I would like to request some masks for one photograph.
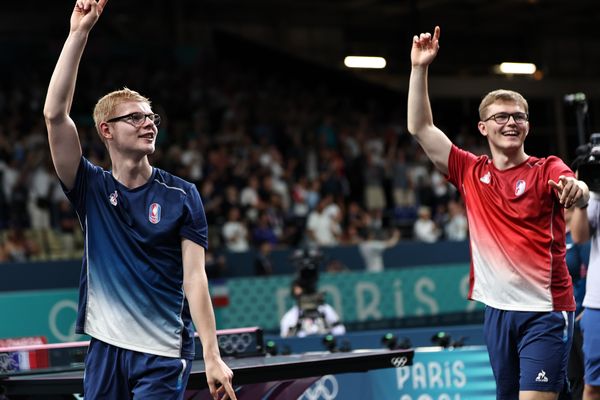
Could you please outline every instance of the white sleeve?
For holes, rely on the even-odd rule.
[[[343,324],[341,324],[339,317],[337,313],[333,307],[328,304],[324,304],[320,307],[325,319],[327,325],[332,327],[330,332],[335,335],[340,335],[345,333],[345,328]]]
[[[298,309],[295,305],[294,307],[287,311],[282,318],[280,324],[280,337],[288,337],[289,332],[290,328],[296,326],[298,319]]]

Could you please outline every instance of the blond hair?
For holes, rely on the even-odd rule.
[[[115,117],[112,114],[117,106],[123,103],[130,102],[142,102],[150,105],[151,103],[149,99],[135,91],[125,87],[122,89],[111,92],[99,99],[94,108],[93,115],[95,126],[102,140],[103,138],[100,132],[100,123],[105,121],[111,117]]]
[[[479,107],[479,116],[482,121],[487,117],[485,114],[487,107],[494,103],[499,102],[504,102],[515,103],[523,107],[524,111],[528,114],[528,104],[525,98],[519,93],[514,91],[503,89],[499,89],[488,93],[482,100]]]

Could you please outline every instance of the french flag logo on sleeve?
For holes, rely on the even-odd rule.
[[[161,218],[161,208],[160,204],[156,203],[152,203],[149,208],[149,215],[148,215],[150,223],[156,224],[160,222]]]

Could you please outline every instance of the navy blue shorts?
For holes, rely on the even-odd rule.
[[[487,306],[485,310],[484,334],[492,367],[496,381],[498,399],[519,399],[519,391],[538,391],[559,393],[564,390],[568,392],[567,363],[573,335],[574,312],[528,312],[500,310]]]
[[[92,338],[88,350],[85,362],[84,385],[84,399],[168,399],[179,400],[183,399],[192,364],[191,360],[165,357],[123,349]]]
[[[583,337],[583,346],[584,360],[585,376],[584,380],[586,384],[594,386],[600,386],[600,309],[585,308],[580,325],[582,329]]]

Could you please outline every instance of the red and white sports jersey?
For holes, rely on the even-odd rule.
[[[571,280],[565,261],[565,224],[563,208],[554,189],[547,183],[551,179],[557,182],[560,175],[574,176],[573,172],[557,157],[540,158],[530,157],[522,164],[502,171],[497,169],[487,156],[478,156],[453,146],[449,156],[448,169],[448,178],[461,192],[466,205],[470,234],[471,264],[469,298],[498,309],[520,311],[574,311],[575,307]]]

